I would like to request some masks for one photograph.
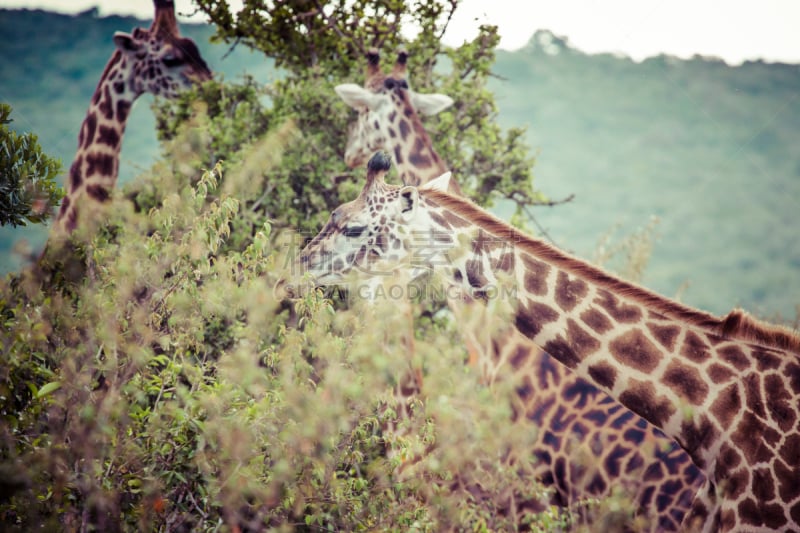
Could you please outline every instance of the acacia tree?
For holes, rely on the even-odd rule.
[[[264,132],[292,118],[299,134],[287,147],[280,166],[261,178],[261,187],[252,187],[254,198],[243,198],[245,212],[255,204],[258,212],[279,227],[288,226],[312,234],[321,226],[331,209],[353,198],[362,185],[363,169],[349,170],[344,165],[346,131],[353,118],[352,110],[340,101],[333,89],[337,83],[362,83],[367,49],[374,47],[390,58],[401,45],[409,52],[410,83],[417,92],[444,92],[456,101],[450,109],[424,121],[437,149],[469,197],[490,208],[497,199],[511,199],[517,206],[514,223],[521,223],[523,210],[542,199],[533,189],[532,158],[524,141],[524,129],[513,128],[503,132],[497,124],[497,107],[487,86],[499,38],[495,26],[482,25],[476,38],[456,48],[448,48],[440,41],[458,5],[455,0],[419,0],[412,3],[396,0],[355,0],[276,2],[245,1],[243,9],[234,14],[226,2],[217,0],[196,0],[196,4],[218,28],[214,40],[252,47],[274,62],[280,78],[264,89],[247,80],[244,85],[212,84],[199,90],[208,107],[210,164],[225,158],[229,167],[243,161],[249,152],[238,150],[253,143]],[[193,93],[176,105],[168,104],[161,110],[160,129],[163,138],[170,138],[189,115]],[[412,27],[420,29],[412,39],[404,37]],[[264,94],[272,103],[268,107],[262,103]]]

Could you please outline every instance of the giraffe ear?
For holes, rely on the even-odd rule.
[[[402,222],[409,222],[415,213],[419,202],[419,194],[417,188],[412,186],[405,186],[400,189],[399,194],[400,210],[399,217]]]
[[[434,93],[435,94],[424,94],[412,93],[411,99],[412,104],[418,113],[425,115],[434,115],[449,107],[454,103],[453,99],[446,95]]]
[[[442,192],[447,192],[449,188],[450,179],[452,173],[448,171],[445,173],[421,186],[420,189],[434,190]]]
[[[142,44],[130,34],[128,33],[118,31],[113,35],[113,40],[117,48],[124,52],[135,52],[141,49]]]
[[[356,84],[341,84],[333,88],[343,101],[349,106],[356,109],[367,108],[374,109],[380,103],[382,96],[374,93]]]

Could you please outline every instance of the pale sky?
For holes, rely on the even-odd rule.
[[[751,59],[800,63],[800,1],[795,0],[661,0],[504,0],[462,0],[444,40],[451,45],[457,45],[475,35],[479,23],[497,24],[502,39],[499,48],[513,50],[523,46],[537,29],[548,29],[559,35],[567,37],[573,46],[589,53],[602,52],[622,53],[638,60],[661,53],[687,58],[695,54],[720,57],[733,65]],[[131,14],[146,19],[152,16],[152,0],[27,0],[0,0],[0,7],[17,8],[26,7],[73,13],[98,5],[102,14]],[[176,0],[178,13],[193,13],[192,0]],[[241,6],[241,1],[230,0],[232,7]],[[202,23],[203,18],[196,16],[190,20]]]

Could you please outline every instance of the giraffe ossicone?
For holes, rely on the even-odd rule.
[[[678,303],[620,279],[513,228],[471,202],[430,186],[395,186],[384,183],[384,154],[368,167],[367,183],[358,198],[335,209],[328,223],[300,254],[299,265],[319,279],[331,284],[352,276],[369,276],[378,265],[394,265],[414,273],[437,270],[446,282],[479,291],[489,285],[513,285],[509,328],[539,346],[551,356],[677,441],[708,478],[683,523],[684,529],[706,531],[798,531],[800,523],[800,336],[787,329],[759,322],[737,310],[722,318]],[[419,236],[428,239],[429,247],[421,252]]]

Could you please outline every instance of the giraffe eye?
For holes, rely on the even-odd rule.
[[[344,232],[345,237],[352,238],[356,238],[362,235],[367,228],[366,224],[361,226],[356,226],[348,227],[344,228]]]
[[[179,66],[183,64],[184,60],[175,56],[169,55],[171,56],[164,57],[163,60],[164,65],[170,68]]]

